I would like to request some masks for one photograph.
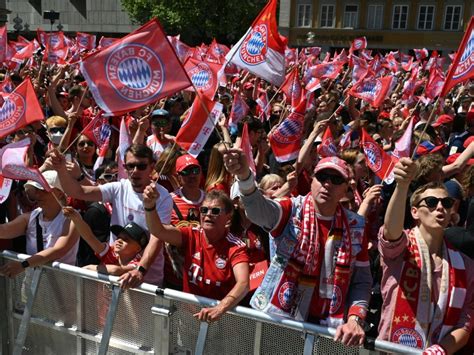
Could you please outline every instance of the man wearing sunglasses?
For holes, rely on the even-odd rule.
[[[311,192],[305,196],[275,200],[268,199],[256,188],[254,176],[250,171],[245,155],[239,149],[232,149],[224,154],[224,162],[229,172],[236,175],[242,200],[248,217],[251,221],[269,231],[274,238],[277,247],[276,253],[262,283],[251,299],[251,306],[265,312],[327,325],[337,328],[335,339],[347,345],[362,345],[365,336],[363,326],[370,296],[371,283],[364,218],[342,207],[339,202],[345,195],[348,188],[349,170],[347,164],[341,159],[334,157],[322,159],[315,168],[311,186]]]
[[[133,221],[144,229],[148,229],[145,217],[146,212],[143,203],[143,191],[152,181],[151,177],[154,167],[153,153],[147,146],[138,144],[133,144],[126,150],[124,166],[128,174],[128,179],[121,179],[120,181],[107,183],[99,186],[89,186],[81,185],[67,172],[64,157],[57,151],[52,152],[52,161],[54,169],[58,171],[59,177],[66,193],[74,198],[86,201],[100,201],[112,204],[111,225],[125,225]],[[127,272],[121,276],[122,287],[126,288],[138,286],[144,280],[149,283],[161,285],[163,280],[163,263],[164,259],[159,240],[152,235],[141,260],[139,269]],[[172,199],[167,190],[157,183],[156,189],[160,196],[153,210],[157,212],[164,223],[169,223],[172,209]],[[110,239],[110,245],[114,242],[116,238],[111,232]]]
[[[151,130],[153,134],[147,137],[146,144],[153,152],[156,161],[160,155],[166,148],[172,144],[174,137],[169,135],[172,127],[172,122],[170,118],[167,110],[161,109],[157,109],[152,112],[151,117]]]
[[[388,204],[385,216],[385,223],[379,236],[379,249],[383,268],[382,287],[383,304],[379,332],[379,339],[402,344],[425,350],[424,354],[452,354],[461,349],[469,339],[472,324],[470,318],[473,312],[474,288],[473,262],[466,256],[451,247],[444,239],[445,229],[450,222],[452,215],[453,200],[442,183],[433,182],[420,186],[410,198],[411,213],[416,225],[410,230],[404,230],[405,206],[410,183],[416,171],[416,165],[410,158],[403,158],[395,165],[394,173],[397,184]]]

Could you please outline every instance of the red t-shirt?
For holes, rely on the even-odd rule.
[[[108,243],[105,250],[100,254],[96,254],[97,258],[98,258],[100,259],[100,263],[105,265],[109,264],[114,265],[120,265],[118,257],[114,250],[114,245],[108,245]],[[132,265],[136,266],[139,265],[141,257],[140,254],[137,254],[134,259],[133,259],[126,265]]]
[[[246,250],[246,245],[238,238],[230,234],[213,245],[207,243],[203,228],[187,227],[180,228],[182,236],[182,247],[185,257],[183,272],[183,291],[186,292],[219,300],[223,299],[234,286],[236,282],[233,273],[233,267],[238,264],[244,262],[248,263],[249,259]]]

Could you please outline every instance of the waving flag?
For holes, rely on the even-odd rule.
[[[89,51],[95,48],[96,46],[96,36],[87,33],[77,32],[76,37],[76,42],[79,49]]]
[[[205,96],[196,96],[196,97],[182,124],[180,129],[177,134],[175,139],[176,143],[188,152],[192,156],[197,157],[205,145],[217,122],[223,110],[223,106],[221,103],[215,102]]]
[[[360,143],[366,158],[367,165],[380,179],[384,180],[389,177],[398,159],[393,158],[384,151],[373,139],[366,131],[363,127],[362,129],[362,135]]]
[[[414,50],[416,60],[421,62],[424,59],[428,57],[428,50],[425,48],[421,49],[413,49],[413,52]]]
[[[193,55],[194,49],[182,42],[179,35],[175,36],[169,36],[167,37],[171,44],[174,48],[177,55],[182,64],[183,63],[187,60],[187,58],[194,56]]]
[[[403,157],[410,157],[413,128],[414,122],[414,118],[412,117],[405,131],[401,137],[397,140],[395,144],[395,148],[392,155],[399,159]]]
[[[444,84],[445,80],[444,73],[440,70],[435,67],[433,67],[430,71],[430,75],[425,89],[425,93],[424,93],[426,98],[433,100],[440,94]]]
[[[118,38],[116,38],[106,37],[102,36],[99,41],[98,49],[104,49],[110,46],[121,39]]]
[[[103,50],[92,53],[81,62],[81,70],[88,84],[93,97],[102,110],[109,114],[120,115],[157,101],[191,85],[188,77],[162,30],[157,20],[153,19],[138,29]]]
[[[20,141],[8,144],[0,150],[0,174],[5,178],[20,180],[32,180],[37,182],[43,186],[46,191],[50,192],[53,190],[46,181],[41,173],[37,168],[26,167],[25,160],[30,143],[30,139],[27,138]]]
[[[318,155],[322,158],[336,156],[338,155],[338,150],[335,144],[333,136],[329,127],[328,125],[323,135],[321,143],[318,145],[317,149]]]
[[[296,106],[300,101],[302,93],[302,88],[299,79],[298,67],[295,67],[286,77],[285,82],[281,85],[281,90],[285,95],[287,99],[289,99],[291,106]]]
[[[35,51],[34,42],[32,41],[22,48],[22,49],[15,53],[11,59],[11,61],[17,64],[21,64],[25,61],[23,60],[33,57],[34,49]]]
[[[0,138],[4,137],[27,125],[44,119],[44,114],[36,96],[33,86],[29,78],[27,78],[11,93],[3,96],[4,102],[0,109]]]
[[[249,166],[250,170],[256,175],[256,170],[255,161],[253,155],[248,132],[248,127],[247,123],[244,123],[241,140],[241,148],[247,159]]]
[[[399,65],[395,57],[392,53],[389,53],[385,58],[385,62],[381,65],[394,73],[396,73],[398,70]]]
[[[312,76],[318,79],[334,79],[338,76],[342,69],[342,65],[340,63],[334,62],[326,62],[328,63],[323,63],[310,68]]]
[[[272,84],[279,86],[283,83],[285,76],[285,54],[286,42],[278,33],[276,18],[276,14],[277,0],[270,0],[254,21],[252,25],[247,32],[231,50],[226,57],[227,61],[247,70],[253,74],[264,79]]]
[[[1,174],[0,176],[0,204],[4,203],[7,199],[9,196],[12,185],[13,180],[8,178],[4,178]]]
[[[375,78],[371,76],[361,80],[358,82],[350,89],[349,94],[355,97],[357,97],[367,102],[371,105],[375,107],[379,107],[383,102],[388,93],[391,86],[392,78],[391,76],[380,78]]]
[[[205,56],[205,61],[210,62],[221,64],[225,62],[225,56],[230,50],[227,46],[218,43],[214,38],[209,47]]]
[[[0,64],[5,62],[7,58],[8,41],[7,34],[6,26],[2,26],[1,28],[0,26]]]
[[[232,125],[236,125],[240,120],[246,116],[249,110],[249,107],[238,92],[237,91],[234,95],[233,99],[232,108],[229,117],[229,124]]]
[[[43,62],[59,64],[66,64],[66,60],[69,53],[69,48],[65,45],[57,47],[51,47],[48,43],[44,51]]]
[[[409,79],[404,82],[402,94],[402,99],[405,100],[409,100],[409,98],[413,97],[415,91],[416,91],[417,87],[419,68],[419,66],[415,66],[412,70]]]
[[[474,16],[472,16],[459,48],[448,72],[445,83],[440,93],[440,97],[444,97],[449,92],[451,88],[458,84],[466,81],[474,77]]]
[[[259,94],[257,100],[256,98],[257,107],[257,111],[260,118],[262,122],[264,116],[267,121],[269,118],[271,113],[271,109],[267,93],[265,90],[259,89]]]
[[[350,49],[350,53],[351,53],[356,50],[360,50],[368,48],[367,47],[367,40],[365,36],[363,37],[362,37],[354,39],[351,45]]]
[[[409,71],[412,69],[413,65],[413,57],[407,54],[401,53],[400,54],[400,62],[401,66],[405,71]]]
[[[352,79],[352,84],[356,83],[357,82],[365,76],[367,75],[368,71],[368,65],[365,59],[352,55],[351,58],[350,62],[351,62],[353,66]]]
[[[200,61],[193,58],[188,58],[184,64],[184,68],[193,84],[195,89],[199,90],[202,94],[207,96],[208,98],[213,99],[218,85],[218,74],[222,67],[222,65],[203,61]]]
[[[287,68],[296,64],[298,59],[297,49],[295,48],[290,48],[286,47],[285,52],[285,65]]]
[[[132,144],[132,138],[128,130],[124,117],[122,117],[120,125],[119,136],[119,142],[117,162],[118,164],[118,179],[126,179],[128,176],[127,172],[124,167],[125,159],[125,152],[128,147]]]
[[[284,121],[269,135],[269,141],[276,160],[281,163],[296,159],[301,148],[301,142],[303,134],[304,123],[304,119],[306,108],[306,100],[302,100],[296,108],[292,109],[292,111]]]

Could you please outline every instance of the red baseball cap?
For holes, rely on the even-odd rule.
[[[438,127],[444,124],[448,124],[453,122],[454,118],[452,116],[445,114],[441,115],[437,118],[437,120],[431,125],[434,127]]]
[[[335,170],[336,171],[342,175],[345,179],[349,179],[350,175],[350,172],[347,163],[343,160],[337,157],[328,157],[320,160],[316,166],[314,170],[314,174],[322,170],[329,169]]]
[[[196,166],[200,167],[200,165],[197,159],[192,156],[188,154],[187,154],[180,156],[176,161],[176,172],[178,173],[186,169],[187,167],[192,166]]]

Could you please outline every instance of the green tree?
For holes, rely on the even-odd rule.
[[[190,45],[197,45],[202,42],[209,43],[215,37],[219,43],[233,44],[243,35],[265,4],[267,0],[243,0],[237,1],[231,0],[121,0],[123,8],[127,11],[132,21],[138,24],[142,24],[154,17],[158,18],[168,36],[181,34],[181,40]]]

